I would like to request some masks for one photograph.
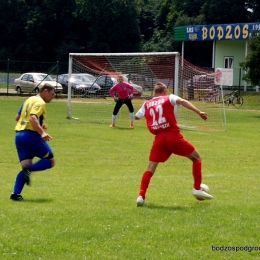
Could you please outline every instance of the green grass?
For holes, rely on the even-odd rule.
[[[66,119],[66,103],[55,100],[47,105],[49,133],[54,138],[50,143],[55,155],[56,163],[54,168],[46,171],[33,173],[31,187],[26,186],[23,192],[24,202],[13,202],[9,200],[15,176],[20,169],[14,145],[14,115],[24,98],[12,97],[0,97],[1,125],[1,151],[0,162],[1,166],[0,213],[0,259],[40,259],[44,260],[69,259],[193,259],[260,259],[260,250],[250,252],[212,251],[212,246],[260,246],[259,222],[260,180],[259,156],[260,152],[259,123],[260,118],[259,97],[251,94],[245,97],[245,104],[238,108],[231,107],[227,109],[227,131],[223,132],[191,131],[183,129],[182,134],[196,146],[203,158],[203,182],[209,186],[214,199],[210,201],[196,201],[191,194],[192,187],[191,162],[185,158],[173,156],[165,163],[159,165],[156,174],[152,179],[148,190],[145,206],[137,208],[135,203],[141,176],[147,165],[147,159],[153,136],[148,133],[143,120],[137,121],[133,130],[127,129],[128,121],[123,117],[118,118],[118,128],[109,129],[107,123],[95,124]]]

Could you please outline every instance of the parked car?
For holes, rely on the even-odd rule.
[[[18,78],[14,80],[14,88],[17,92],[19,94],[23,92],[31,93],[33,92],[36,94],[38,94],[40,87],[46,83],[47,83],[55,87],[56,94],[57,93],[61,93],[63,90],[62,85],[54,81],[50,75],[43,73],[38,73],[33,72],[29,73],[25,73],[23,74]]]
[[[143,90],[142,86],[139,85],[134,82],[129,78],[126,77],[130,75],[131,74],[123,74],[123,76],[126,82],[127,82],[133,86],[134,87],[134,91],[133,95],[136,97],[138,97],[142,96],[143,92]]]
[[[97,78],[95,82],[101,87],[101,91],[103,95],[108,96],[109,96],[109,89],[118,82],[116,78],[109,75],[102,75]],[[127,80],[127,79],[124,74],[123,74],[125,81],[132,85],[134,87],[134,91],[133,95],[136,97],[140,97],[143,93],[143,88],[140,86],[136,84],[135,84],[131,81]]]
[[[203,74],[201,75],[194,75],[191,80],[190,78],[187,82],[188,100],[190,100],[194,99],[194,90],[199,89],[201,90],[206,89],[213,89],[215,85],[214,82],[214,74]]]
[[[96,82],[101,88],[100,94],[104,96],[109,96],[109,89],[114,85],[117,83],[117,79],[111,76],[107,75],[103,75],[96,78],[98,79],[95,80],[95,84]]]
[[[96,80],[96,77],[91,74],[85,73],[80,73],[77,75],[80,75],[84,76],[88,78],[93,82]]]
[[[194,85],[195,87],[202,88],[206,88],[211,86],[214,85],[214,74],[203,74],[201,75],[194,75],[188,82],[188,84]]]
[[[69,78],[69,74],[61,74],[57,76],[56,81],[60,83],[62,85],[63,89],[63,93],[67,94],[68,92],[68,86],[69,80],[71,83],[71,93],[74,94],[95,94],[101,90],[101,87],[97,84],[93,82],[87,77],[81,74],[71,74],[70,80]]]
[[[131,73],[129,74],[124,74],[127,79],[128,82],[131,82],[140,86],[145,90],[153,90],[154,86],[154,85],[158,80],[154,78],[145,76],[145,75],[135,73]]]

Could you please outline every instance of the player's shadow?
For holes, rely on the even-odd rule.
[[[38,198],[34,199],[26,199],[22,202],[29,203],[50,203],[54,200],[52,199]]]
[[[121,126],[116,126],[116,129],[119,130],[127,130],[132,131],[135,130],[128,127],[130,126],[127,127],[126,125],[125,127]]]
[[[210,203],[205,203],[202,201],[195,202],[189,205],[183,206],[170,206],[158,205],[151,203],[147,203],[142,206],[149,209],[156,209],[172,211],[186,211],[195,209],[195,210],[207,207],[210,207]]]
[[[179,211],[179,210],[183,211],[187,210],[187,207],[181,206],[170,206],[158,205],[150,203],[148,205],[148,203],[143,206],[144,207],[150,209],[157,209],[164,210],[175,211]]]

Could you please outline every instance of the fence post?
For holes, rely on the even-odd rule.
[[[56,88],[57,86],[57,81],[58,83],[57,79],[58,81],[59,67],[59,61],[57,61],[56,64]],[[56,99],[57,97],[57,91],[56,93]]]
[[[9,58],[7,61],[7,95],[8,97],[9,89]]]

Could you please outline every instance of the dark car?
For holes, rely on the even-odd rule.
[[[102,95],[107,96],[109,96],[109,89],[114,85],[117,83],[117,79],[111,76],[107,75],[101,75],[103,76],[99,76],[96,80],[95,83],[96,83],[101,87],[101,91]]]
[[[96,77],[90,74],[86,73],[78,73],[78,75],[80,75],[84,76],[88,78],[93,82],[95,82],[96,78]]]
[[[101,90],[101,87],[97,84],[92,81],[87,77],[83,75],[79,74],[71,74],[71,76],[69,80],[69,74],[60,74],[56,79],[56,81],[62,85],[63,89],[63,93],[67,94],[68,92],[68,84],[70,80],[71,85],[71,93],[75,95],[76,94],[84,94],[82,95],[89,94],[95,94]]]
[[[145,90],[153,90],[154,86],[154,85],[158,80],[154,78],[145,76],[145,75],[133,73],[129,73],[131,74],[125,74],[123,75],[127,78],[128,82],[131,82],[140,86]]]
[[[95,82],[96,83],[101,87],[101,93],[105,96],[109,96],[109,89],[114,85],[117,83],[117,79],[114,77],[107,75],[102,75],[97,78]],[[143,89],[142,87],[138,85],[133,83],[132,81],[128,80],[127,79],[123,73],[124,79],[124,80],[130,84],[134,87],[134,91],[133,95],[136,97],[140,97],[143,93]]]

